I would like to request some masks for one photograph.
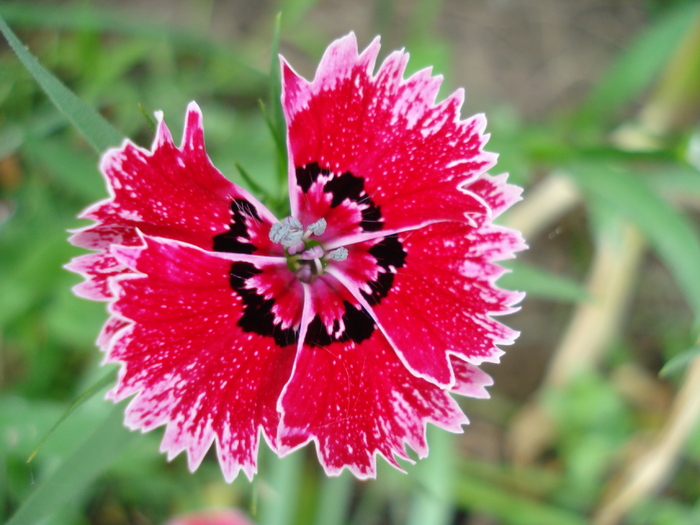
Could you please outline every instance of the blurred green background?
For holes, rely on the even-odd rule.
[[[106,316],[103,305],[74,298],[69,288],[80,280],[61,267],[81,251],[66,243],[66,230],[84,225],[74,217],[85,205],[107,196],[97,168],[98,154],[52,103],[4,40],[0,45],[0,516],[12,524],[159,525],[180,513],[213,506],[240,506],[259,524],[460,524],[467,525],[626,524],[700,524],[700,365],[695,361],[700,309],[700,3],[675,0],[441,0],[289,0],[285,1],[209,0],[0,2],[0,14],[44,65],[125,136],[149,147],[153,132],[143,113],[161,109],[178,138],[187,101],[197,100],[203,110],[208,151],[218,169],[274,205],[280,195],[275,144],[258,102],[270,103],[270,75],[276,15],[282,11],[279,51],[308,78],[329,42],[353,29],[362,47],[382,34],[382,56],[400,46],[410,51],[409,72],[431,65],[445,77],[443,96],[460,86],[467,88],[463,116],[485,111],[492,136],[488,149],[501,154],[495,173],[509,171],[512,181],[525,187],[525,198],[503,221],[523,230],[530,246],[500,283],[529,292],[520,312],[504,320],[523,332],[498,365],[486,366],[495,379],[491,400],[459,400],[473,423],[458,437],[429,429],[430,457],[401,474],[381,463],[376,481],[358,482],[346,474],[336,479],[325,478],[310,447],[281,461],[263,449],[257,480],[224,483],[213,454],[191,475],[182,456],[168,464],[158,451],[160,431],[138,436],[121,428],[121,410],[100,399],[115,369],[102,369],[94,340]],[[26,459],[72,403],[96,384],[100,392],[81,405],[52,433],[30,464]],[[236,162],[260,185],[251,188],[237,171]]]

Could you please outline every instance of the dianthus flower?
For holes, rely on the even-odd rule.
[[[152,151],[145,150],[128,141],[102,155],[101,166],[111,197],[88,208],[81,216],[96,222],[72,235],[72,243],[96,252],[75,258],[67,267],[86,278],[75,290],[81,297],[108,302],[110,316],[97,340],[109,363],[121,363],[117,384],[107,395],[116,402],[135,395],[126,410],[125,425],[145,432],[166,425],[161,448],[171,458],[186,450],[190,470],[196,469],[213,443],[225,478],[232,481],[242,469],[250,479],[255,474],[260,432],[280,456],[314,441],[321,464],[329,475],[337,475],[346,467],[360,479],[375,476],[377,454],[399,469],[397,458],[408,459],[406,444],[422,458],[429,452],[424,435],[427,423],[458,433],[468,420],[450,393],[483,398],[492,379],[477,367],[481,362],[497,362],[502,352],[496,345],[512,343],[518,334],[492,318],[513,311],[522,294],[499,289],[494,283],[504,270],[494,262],[511,257],[525,245],[517,232],[493,224],[491,220],[519,198],[520,189],[486,173],[495,163],[496,155],[482,150],[487,140],[483,114],[461,121],[462,90],[435,104],[442,79],[426,69],[404,78],[408,54],[394,51],[373,74],[380,45],[378,38],[359,54],[354,33],[330,44],[312,82],[303,79],[282,59],[282,103],[287,123],[290,216],[279,220],[250,193],[224,178],[209,160],[204,148],[202,116],[196,103],[189,104],[181,147],[176,147],[160,113]]]

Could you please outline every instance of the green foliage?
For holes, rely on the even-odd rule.
[[[380,464],[378,480],[358,483],[347,472],[331,480],[322,475],[310,450],[280,460],[263,450],[259,475],[251,485],[242,475],[230,486],[223,482],[214,456],[207,457],[197,474],[191,475],[182,456],[169,463],[158,453],[159,430],[143,437],[122,428],[123,406],[114,407],[92,395],[104,385],[94,340],[107,314],[97,305],[74,298],[69,289],[79,280],[61,267],[80,251],[66,243],[66,229],[83,226],[74,217],[83,206],[107,196],[97,169],[97,154],[127,138],[146,146],[153,132],[143,115],[162,108],[176,137],[187,102],[195,98],[203,107],[209,154],[224,174],[251,191],[282,217],[286,212],[286,137],[280,99],[278,50],[287,46],[316,60],[329,40],[322,32],[308,30],[316,0],[289,0],[278,3],[283,15],[267,14],[265,25],[246,37],[221,42],[200,30],[138,20],[86,3],[41,4],[5,2],[0,5],[0,28],[12,48],[0,51],[0,497],[0,519],[11,525],[41,523],[163,523],[175,514],[212,505],[244,507],[260,524],[444,524],[481,517],[501,525],[584,524],[599,503],[611,470],[635,435],[659,428],[651,408],[634,405],[605,371],[580,376],[563,390],[545,392],[542,396],[555,421],[556,440],[544,461],[526,468],[513,466],[499,454],[466,458],[450,434],[430,431],[431,456],[416,466],[406,464],[407,477]],[[512,181],[529,187],[545,170],[565,171],[581,190],[586,217],[602,213],[628,220],[638,228],[698,319],[700,315],[700,246],[696,217],[678,203],[700,199],[700,173],[679,155],[687,149],[687,130],[667,138],[650,151],[634,151],[610,140],[608,134],[653,87],[672,53],[699,15],[696,2],[674,2],[658,12],[621,53],[582,104],[565,115],[530,123],[506,105],[489,110],[490,150],[500,152],[499,170],[509,170]],[[431,64],[452,83],[448,66],[455,51],[437,21],[447,2],[416,1],[408,13],[393,0],[377,0],[372,7],[386,42],[399,42],[411,52],[411,72]],[[498,283],[504,287],[524,290],[557,309],[592,301],[576,269],[588,264],[580,249],[564,272],[525,254]],[[696,435],[671,490],[633,510],[629,523],[690,524],[700,520],[700,490],[695,482],[700,436]],[[498,394],[498,386],[476,420],[506,433],[506,417],[523,403]],[[660,349],[661,355],[675,355],[661,371],[675,380],[698,353],[697,346]],[[623,333],[608,367],[636,360],[635,338]],[[682,344],[698,335],[669,311],[668,332],[681,333]],[[205,19],[212,2],[198,4],[195,20]],[[591,236],[585,224],[575,225],[578,236]],[[553,330],[548,326],[525,326],[522,331]],[[667,334],[653,334],[651,341],[671,339]],[[407,29],[400,31],[395,20],[403,18]]]

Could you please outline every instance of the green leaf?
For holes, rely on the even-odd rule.
[[[59,509],[66,503],[76,498],[90,487],[93,481],[108,468],[127,448],[134,440],[137,434],[131,434],[122,426],[123,406],[119,405],[113,407],[105,420],[94,430],[77,450],[63,461],[60,466],[50,473],[24,502],[6,525],[35,525],[41,520]]]
[[[352,495],[354,484],[354,478],[348,471],[344,471],[339,477],[335,478],[324,476],[321,481],[321,486],[318,497],[319,504],[314,521],[315,525],[343,525],[346,521],[347,514],[351,503]]]
[[[282,91],[279,53],[279,49],[281,25],[281,13],[278,13],[275,22],[273,33],[271,64],[269,76],[270,89],[269,112],[266,112],[263,106],[263,112],[273,135],[276,147],[277,155],[277,166],[281,198],[286,194],[287,168],[286,131],[286,123],[281,102],[281,97]]]
[[[0,15],[8,21],[18,26],[76,30],[85,32],[114,33],[142,37],[150,39],[161,40],[165,37],[178,48],[203,54],[212,53],[225,60],[229,69],[235,71],[242,82],[241,75],[246,75],[247,81],[262,82],[266,74],[241,61],[240,48],[232,49],[230,45],[217,42],[208,35],[198,36],[169,25],[155,22],[151,18],[146,21],[133,19],[116,11],[108,9],[103,5],[98,8],[90,5],[80,5],[73,3],[64,5],[42,4],[41,9],[25,1],[13,2],[0,2]]]
[[[299,496],[302,487],[300,482],[302,478],[303,464],[303,454],[300,450],[282,459],[271,453],[268,453],[266,466],[267,472],[266,480],[268,485],[267,497],[261,497],[259,516],[255,520],[262,525],[285,525],[294,523],[294,519],[299,507]]]
[[[700,355],[700,346],[696,346],[683,351],[671,358],[662,368],[659,372],[659,376],[663,377],[667,377],[679,372],[684,371],[693,359]]]
[[[25,142],[22,148],[27,157],[33,162],[37,161],[46,167],[54,180],[61,186],[76,194],[84,203],[93,202],[105,198],[107,194],[102,177],[98,176],[98,168],[94,156],[90,151],[76,152],[69,142],[61,137],[53,137],[49,140],[30,137]]]
[[[625,216],[637,226],[667,265],[694,312],[697,319],[700,319],[700,279],[697,272],[700,267],[700,237],[696,228],[685,216],[652,191],[645,178],[625,170],[602,163],[592,163],[580,162],[570,166],[569,170],[577,179],[586,193]]]
[[[430,455],[419,463],[414,472],[419,481],[409,513],[407,525],[446,525],[451,522],[453,506],[451,495],[455,480],[455,464],[454,435],[436,427],[432,426],[427,428],[430,445]]]
[[[583,525],[587,523],[586,519],[570,511],[528,497],[508,489],[503,486],[492,483],[482,478],[463,475],[457,478],[454,496],[456,503],[462,508],[476,511],[495,517],[501,525],[539,525],[546,524],[569,525]]]
[[[579,112],[578,118],[588,123],[608,121],[616,108],[634,99],[652,82],[658,73],[667,63],[669,57],[697,17],[700,12],[700,4],[693,2],[681,2],[637,37],[618,57],[614,64],[598,83]]]
[[[111,146],[118,145],[122,139],[122,135],[97,113],[81,101],[76,95],[40,64],[38,60],[29,52],[0,16],[0,30],[4,35],[10,45],[26,68],[60,111],[69,119],[98,153],[102,152]]]
[[[513,271],[504,275],[498,280],[498,285],[506,289],[523,290],[530,296],[566,302],[576,302],[588,300],[589,296],[584,288],[578,283],[566,277],[559,276],[523,263],[509,262],[503,264]]]
[[[234,166],[235,165],[241,177],[252,190],[264,201],[267,199],[267,195],[266,191],[262,188],[238,162],[234,162]]]
[[[110,384],[114,382],[114,373],[110,372],[91,386],[85,391],[82,393],[71,403],[63,414],[41,439],[38,444],[32,452],[27,460],[28,463],[31,462],[43,445],[53,433],[73,412],[91,398],[98,392]]]

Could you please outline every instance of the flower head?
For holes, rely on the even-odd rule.
[[[73,235],[74,244],[96,251],[73,260],[68,267],[86,278],[75,290],[79,296],[109,302],[110,317],[97,340],[109,361],[122,364],[117,384],[107,395],[115,401],[134,396],[126,411],[126,426],[144,431],[166,426],[161,448],[171,458],[186,450],[190,469],[195,470],[213,443],[226,479],[233,480],[241,469],[250,479],[255,473],[260,430],[271,448],[281,456],[313,440],[325,472],[334,476],[347,466],[359,478],[374,477],[377,453],[398,469],[397,457],[408,460],[405,445],[426,456],[425,426],[428,422],[457,433],[468,420],[450,394],[484,397],[491,380],[477,365],[499,360],[499,344],[511,344],[518,334],[492,318],[512,311],[522,294],[502,290],[493,283],[504,271],[496,263],[525,247],[518,233],[493,224],[491,220],[519,198],[520,189],[486,173],[497,157],[485,151],[485,119],[481,114],[461,121],[462,90],[435,104],[441,80],[426,69],[404,79],[408,54],[394,51],[374,73],[379,47],[378,38],[359,54],[353,33],[329,46],[311,83],[282,61],[283,106],[288,128],[290,216],[279,219],[249,193],[224,178],[205,154],[201,113],[196,103],[189,104],[182,144],[176,147],[160,113],[151,152],[128,142],[105,153],[100,163],[111,197],[88,208],[81,216],[96,222]]]

